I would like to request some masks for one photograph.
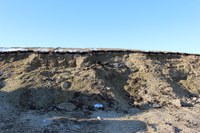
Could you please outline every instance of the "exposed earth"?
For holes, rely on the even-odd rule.
[[[0,52],[0,132],[3,133],[21,132],[26,133],[127,133],[150,133],[154,132],[161,133],[196,133],[200,132],[200,55],[180,53],[131,51],[125,50],[104,50],[90,50],[70,52],[68,51],[57,51],[53,50],[45,51],[14,51]]]

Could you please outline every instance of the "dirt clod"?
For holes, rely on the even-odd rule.
[[[62,83],[61,86],[62,89],[65,90],[68,88],[69,88],[69,83],[65,81],[65,82]]]

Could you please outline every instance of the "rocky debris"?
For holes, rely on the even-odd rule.
[[[196,100],[196,103],[200,103],[200,98]]]
[[[196,97],[193,97],[187,101],[191,102],[189,103],[193,105],[200,103],[200,99]]]
[[[119,63],[113,63],[113,65],[115,68],[119,68],[123,67],[123,64]]]
[[[61,103],[56,106],[58,110],[69,111],[73,111],[77,108],[76,107],[74,104],[67,102],[63,102],[65,103]]]
[[[5,72],[0,76],[0,80],[4,80],[9,78],[10,76],[11,78],[11,73],[9,72]]]
[[[111,87],[106,87],[107,92],[108,91],[111,90]]]
[[[61,84],[61,88],[64,90],[68,89],[70,85],[68,81],[67,83],[66,81],[62,83]]]
[[[58,84],[61,83],[64,80],[59,77],[55,79],[56,84]],[[62,86],[62,85],[61,85]],[[61,88],[62,88],[62,87]]]
[[[157,103],[153,103],[152,106],[154,108],[161,108],[162,106],[161,105]]]
[[[199,97],[200,91],[199,77],[200,59],[200,55],[186,55],[170,53],[163,53],[149,52],[145,53],[141,52],[121,51],[112,51],[72,52],[53,53],[55,52],[22,53],[0,53],[0,94],[1,106],[4,102],[15,109],[11,111],[4,108],[0,109],[0,130],[3,132],[26,132],[28,128],[30,132],[111,132],[132,132],[136,131],[147,132],[171,132],[175,131],[196,132],[200,131],[199,105],[200,101]],[[134,108],[138,111],[130,113]],[[94,113],[99,111],[98,115],[93,116]],[[12,118],[12,112],[16,112]],[[97,120],[99,115],[101,121]]]
[[[197,97],[194,97],[193,96],[192,101],[197,101]]]
[[[181,107],[182,105],[181,104],[181,100],[179,99],[174,99],[170,101],[172,102],[171,103],[177,107]]]

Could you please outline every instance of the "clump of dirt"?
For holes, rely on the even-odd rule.
[[[4,132],[95,132],[165,132],[166,130],[170,132],[184,131],[191,132],[200,132],[200,122],[198,113],[200,113],[200,81],[200,55],[173,53],[126,51],[112,51],[96,50],[98,51],[76,52],[72,53],[66,52],[61,53],[51,52],[44,53],[40,52],[16,52],[0,53],[0,116],[2,119],[0,122],[0,130]],[[167,114],[168,119],[164,118]],[[116,130],[111,127],[116,127]],[[17,122],[18,126],[15,126]],[[176,114],[177,109],[179,110]]]

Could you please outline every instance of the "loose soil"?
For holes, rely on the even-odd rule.
[[[165,132],[174,133],[182,132],[184,133],[191,132],[196,133],[200,132],[200,62],[200,56],[192,54],[173,53],[112,50],[94,50],[96,51],[74,52],[37,52],[33,51],[19,52],[0,52],[0,132],[5,133],[15,132],[40,133],[122,133],[145,133],[156,132],[161,133]],[[93,105],[99,104],[104,106],[98,108]]]

